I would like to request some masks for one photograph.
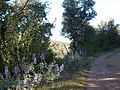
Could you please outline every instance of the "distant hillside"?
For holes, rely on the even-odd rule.
[[[70,44],[68,43],[63,42],[59,41],[51,40],[50,43],[50,47],[56,54],[56,52],[60,52],[60,56],[63,57],[66,53],[67,55],[67,51],[69,51],[69,48]]]

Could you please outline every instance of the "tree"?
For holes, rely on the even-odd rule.
[[[64,0],[63,4],[62,5],[64,9],[63,18],[63,23],[62,21],[63,27],[61,33],[64,36],[70,39],[71,41],[72,39],[72,46],[75,51],[77,51],[77,48],[80,47],[80,48],[84,46],[85,42],[85,26],[87,22],[88,24],[89,20],[90,20],[96,16],[96,12],[93,9],[93,7],[95,3],[93,0]]]
[[[5,35],[6,30],[5,28],[6,26],[5,27],[6,22],[4,20],[4,15],[6,14],[9,7],[9,6],[6,2],[11,0],[3,0],[1,1],[0,2],[0,45],[2,44],[5,39],[4,35]],[[4,62],[2,57],[2,53],[0,52],[0,62],[1,62],[0,66],[0,70],[3,74],[4,68]],[[1,51],[2,48],[0,46],[0,51]]]
[[[22,58],[25,57],[26,64],[31,62],[31,54],[33,53],[31,49],[32,48],[35,52],[35,48],[38,48],[36,47],[32,47],[33,43],[33,40],[36,41],[38,40],[38,42],[33,44],[38,44],[39,47],[43,47],[39,45],[46,41],[46,45],[49,41],[49,37],[51,36],[51,29],[53,26],[53,24],[49,23],[46,17],[47,13],[45,10],[47,8],[47,4],[45,3],[38,2],[30,3],[30,2],[28,3],[29,0],[22,6],[18,3],[17,2],[12,4],[8,4],[7,2],[3,0],[0,4],[3,9],[0,12],[1,15],[0,20],[0,43],[1,47],[0,47],[2,59],[4,60],[4,64],[10,68],[10,75],[13,76],[13,69],[15,65],[18,65],[20,68],[22,63]],[[48,47],[44,48],[47,49],[48,49]],[[4,9],[3,7],[4,5]]]
[[[0,49],[0,60],[4,60],[0,62],[3,63],[3,66],[0,65],[0,74],[4,75],[4,79],[2,80],[0,80],[0,87],[1,89],[1,84],[6,90],[7,88],[15,86],[16,89],[18,84],[19,86],[19,82],[18,81],[23,84],[24,79],[29,78],[29,81],[28,79],[26,80],[25,81],[26,84],[30,85],[30,83],[35,83],[36,85],[36,81],[34,82],[34,80],[38,74],[43,75],[43,76],[40,77],[38,82],[40,82],[42,77],[42,79],[47,80],[53,79],[56,78],[58,73],[50,69],[54,69],[55,67],[56,62],[51,59],[53,58],[48,57],[47,59],[45,54],[45,57],[44,54],[51,53],[49,54],[54,54],[48,48],[49,43],[49,39],[52,34],[51,35],[51,30],[53,27],[53,23],[50,23],[47,19],[46,17],[48,12],[46,12],[46,8],[48,8],[47,3],[37,2],[31,2],[31,0],[26,0],[26,1],[22,6],[18,1],[20,0],[15,0],[17,1],[14,3],[10,3],[4,0],[0,2]],[[8,83],[6,85],[6,79]],[[42,54],[41,58],[40,55],[40,54]],[[34,61],[39,60],[36,62]],[[32,55],[33,53],[34,57]],[[49,70],[48,68],[49,65]],[[17,71],[17,75],[16,73]],[[46,77],[45,75],[46,73]]]
[[[119,26],[119,25],[114,23],[114,19],[111,19],[107,22],[103,21],[99,24],[101,25],[98,25],[98,33],[96,33],[97,36],[95,41],[96,43],[95,42],[96,47],[94,48],[100,48],[98,49],[104,51],[119,47],[120,43],[119,44],[120,40],[120,36],[117,29]]]
[[[94,50],[94,42],[96,34],[95,28],[92,26],[88,24],[87,25],[86,23],[85,28],[84,34],[85,32],[84,39],[84,46],[88,55],[89,55],[93,54]]]

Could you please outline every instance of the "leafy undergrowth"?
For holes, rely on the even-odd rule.
[[[83,85],[84,84],[82,84],[85,79],[86,70],[79,70],[81,71],[69,74],[63,73],[63,75],[61,75],[61,77],[53,82],[44,84],[42,87],[36,87],[39,88],[35,90],[78,90],[82,89]]]
[[[52,82],[44,83],[44,85],[39,85],[41,86],[37,87],[38,88],[34,90],[83,90],[84,81],[86,80],[86,75],[88,67],[89,69],[89,64],[93,61],[93,57],[89,57],[89,58],[83,60],[82,59],[80,64],[79,67],[80,67],[78,71],[75,71],[71,69],[69,69],[69,72],[64,71],[60,77],[56,80]]]

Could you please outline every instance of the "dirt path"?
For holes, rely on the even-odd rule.
[[[96,59],[94,63],[91,65],[91,69],[88,72],[87,78],[85,86],[86,87],[85,90],[120,90],[120,51],[116,51],[118,52],[114,52],[104,55],[103,55]]]

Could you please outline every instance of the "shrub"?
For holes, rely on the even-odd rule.
[[[14,75],[12,76],[11,77],[10,72],[11,67],[9,67],[5,66],[4,69],[4,75],[1,74],[0,78],[1,80],[0,84],[0,88],[6,89],[11,88],[23,89],[24,88],[33,88],[38,85],[42,85],[45,81],[46,82],[52,81],[56,79],[60,76],[60,74],[63,70],[64,69],[64,65],[62,64],[63,65],[58,65],[55,60],[49,63],[46,62],[46,57],[43,53],[40,58],[37,58],[36,54],[33,54],[31,63],[27,63],[24,61],[25,57],[23,59],[21,65],[20,63],[20,67],[19,65],[15,65],[12,69],[11,71],[13,71]]]
[[[91,62],[89,61],[91,61],[89,57],[82,57],[77,53],[74,54],[76,55],[70,54],[65,56],[64,60],[65,68],[65,72],[68,73],[73,73],[79,71],[81,69],[87,68],[89,63]]]

